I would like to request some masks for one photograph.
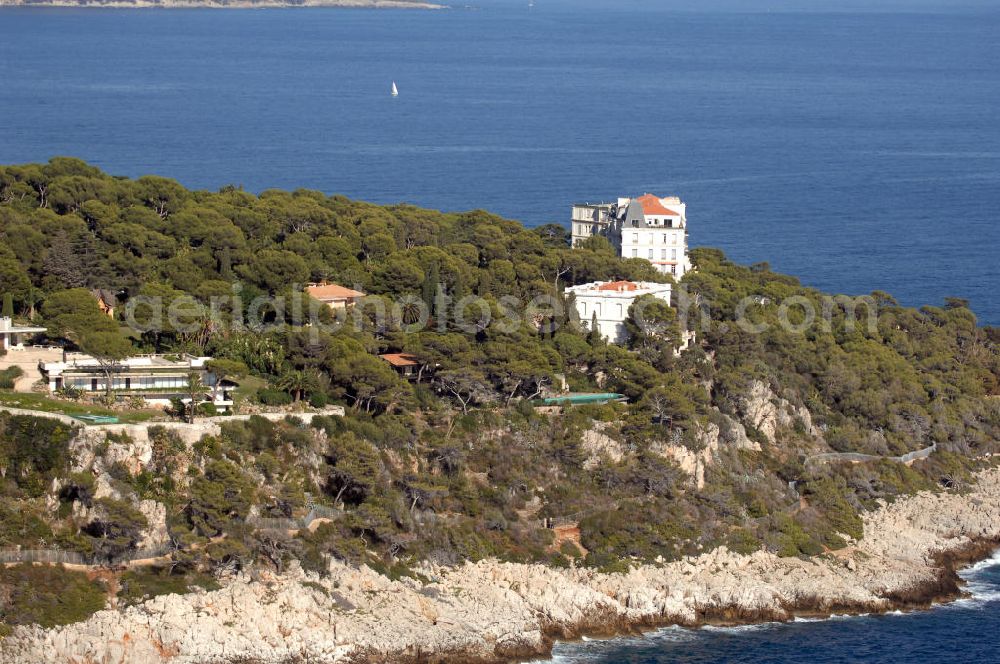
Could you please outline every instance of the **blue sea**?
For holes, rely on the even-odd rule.
[[[858,662],[878,662],[882,664],[962,664],[973,662],[984,664],[1000,661],[1000,558],[1000,554],[961,573],[968,583],[965,588],[970,597],[922,612],[856,617],[839,616],[825,620],[801,619],[797,622],[741,626],[732,628],[710,627],[694,630],[675,627],[657,631],[646,636],[559,644],[555,647],[554,660],[557,664],[718,664],[726,662],[752,662],[774,664],[846,664]]]
[[[943,14],[929,10],[952,5],[944,0],[894,0],[894,6],[923,8],[924,13],[734,11],[823,5],[824,0],[535,0],[468,0],[476,6],[446,11],[305,9],[237,11],[0,8],[0,163],[39,161],[58,154],[79,156],[113,173],[132,176],[153,173],[174,177],[190,187],[309,188],[385,203],[404,201],[445,210],[488,209],[531,225],[568,221],[570,203],[647,192],[681,196],[687,201],[692,244],[718,246],[740,262],[764,261],[819,288],[854,294],[886,289],[909,305],[940,304],[945,296],[968,297],[984,323],[1000,324],[1000,8],[995,1]],[[856,9],[889,6],[852,0]],[[402,94],[389,96],[393,79]]]

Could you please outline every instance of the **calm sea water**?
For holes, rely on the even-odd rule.
[[[733,628],[665,629],[641,638],[627,638],[556,645],[554,661],[560,664],[592,664],[608,662],[619,664],[718,664],[722,662],[767,662],[771,664],[844,664],[858,662],[879,662],[885,664],[936,664],[977,662],[988,663],[1000,661],[1000,644],[996,641],[1000,630],[1000,554],[964,573],[971,597],[924,612],[866,617],[842,617],[829,620],[758,625]]]
[[[970,298],[984,322],[1000,324],[1000,225],[1000,10],[941,14],[673,12],[655,0],[539,0],[531,11],[526,0],[478,0],[479,9],[441,12],[339,10],[179,11],[0,9],[0,163],[44,160],[55,154],[78,155],[118,175],[165,174],[202,189],[238,183],[250,189],[308,187],[380,202],[406,201],[451,211],[481,207],[533,224],[567,220],[569,203],[648,191],[687,199],[693,244],[720,246],[741,262],[765,261],[818,287],[852,294],[888,289],[908,304],[940,303],[948,294]],[[402,92],[396,100],[387,93],[394,79]]]

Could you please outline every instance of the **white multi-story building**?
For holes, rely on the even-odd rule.
[[[669,304],[671,295],[671,285],[646,282],[616,281],[614,282],[595,282],[566,288],[565,294],[574,296],[576,308],[582,324],[589,330],[596,317],[597,329],[603,337],[613,343],[622,343],[628,339],[625,323],[628,317],[629,308],[636,299],[645,295],[651,295]]]
[[[691,269],[688,253],[686,206],[678,197],[660,198],[649,193],[637,198],[619,198],[616,203],[578,204],[573,206],[572,241],[574,247],[586,238],[598,235],[606,236],[622,258],[643,258],[653,264],[660,272],[670,274],[679,279]]]
[[[617,209],[619,203],[581,203],[572,205],[571,233],[572,237],[572,246],[576,247],[582,241],[593,236],[608,236],[610,225],[614,218],[613,214]]]
[[[190,376],[195,373],[202,382],[207,398],[215,397],[214,406],[228,410],[233,404],[232,390],[238,385],[224,378],[217,389],[213,389],[217,378],[206,366],[212,358],[183,355],[172,357],[160,355],[131,356],[115,365],[112,371],[111,390],[121,396],[139,396],[152,405],[169,405],[172,398],[188,398]],[[39,368],[51,394],[67,388],[91,395],[107,391],[107,381],[104,370],[98,360],[87,354],[68,354],[60,361],[42,363]]]

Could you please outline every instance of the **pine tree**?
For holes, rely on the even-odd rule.
[[[438,263],[433,263],[427,271],[422,285],[421,296],[426,305],[431,316],[435,316],[435,299],[440,281],[440,273]]]
[[[594,312],[592,318],[590,328],[590,332],[588,336],[588,341],[592,348],[600,346],[603,340],[599,327],[596,311]]]
[[[76,247],[68,236],[66,232],[59,232],[53,236],[47,253],[43,261],[44,270],[55,277],[67,288],[84,287],[87,283],[87,275],[94,273],[84,262],[82,257],[87,253],[85,247]]]

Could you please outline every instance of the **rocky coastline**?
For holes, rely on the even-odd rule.
[[[101,662],[105,664],[351,662],[500,662],[548,655],[555,640],[632,633],[673,624],[689,626],[790,620],[794,618],[923,608],[962,596],[959,568],[988,556],[1000,543],[1000,468],[981,471],[974,486],[962,493],[923,493],[883,506],[865,516],[865,538],[844,550],[810,559],[780,558],[762,551],[746,556],[721,549],[664,565],[644,565],[619,574],[487,561],[452,568],[424,567],[419,578],[390,579],[367,569],[332,564],[329,576],[319,577],[294,568],[282,575],[263,573],[234,579],[217,591],[156,597],[134,608],[103,610],[84,622],[54,629],[18,628],[0,643],[0,660],[13,664]]]

